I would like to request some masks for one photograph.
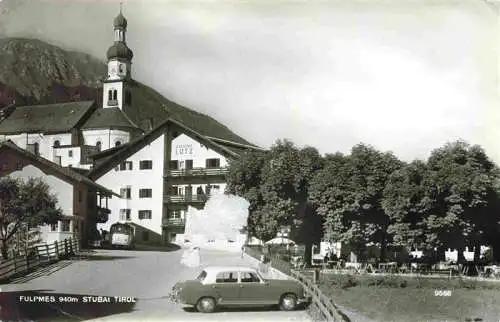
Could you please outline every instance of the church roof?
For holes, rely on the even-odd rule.
[[[92,129],[117,129],[130,130],[130,129],[141,130],[138,126],[124,114],[122,110],[117,107],[110,108],[97,108],[94,112],[81,128],[85,130]]]
[[[61,166],[55,163],[50,161],[43,157],[32,153],[26,150],[21,148],[11,141],[9,140],[0,143],[0,154],[5,150],[10,150],[15,152],[19,155],[29,160],[35,165],[42,166],[51,170],[70,181],[83,183],[93,188],[110,196],[113,195],[119,197],[121,196],[119,195],[101,185],[94,182],[87,177],[70,168]]]
[[[4,120],[0,124],[0,134],[35,133],[56,133],[67,132],[76,127],[92,113],[95,106],[93,101],[84,101],[80,102],[71,102],[46,105],[24,106],[16,107],[14,111]]]
[[[128,60],[132,60],[133,56],[133,51],[123,42],[116,42],[108,49],[107,54],[107,59],[120,58],[126,59]]]

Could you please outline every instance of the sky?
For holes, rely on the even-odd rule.
[[[454,140],[462,139],[472,144],[481,144],[496,162],[500,163],[499,46],[499,6],[487,0],[343,0],[321,1],[180,1],[124,0],[123,11],[128,21],[127,41],[134,54],[132,74],[135,79],[152,87],[171,100],[213,117],[249,141],[263,147],[270,147],[277,139],[288,138],[299,146],[314,146],[322,153],[348,152],[353,145],[363,142],[384,151],[391,151],[404,160],[427,157],[432,150]],[[107,48],[113,43],[112,21],[119,10],[119,0],[65,0],[3,0],[0,19],[0,36],[36,37],[67,49],[84,51],[104,61]]]

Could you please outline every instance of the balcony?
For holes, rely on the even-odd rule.
[[[169,170],[167,176],[172,178],[181,177],[193,177],[216,176],[225,176],[228,172],[228,168],[226,167],[222,167],[224,168],[197,168],[187,169],[173,170]]]
[[[165,195],[164,197],[164,201],[170,203],[203,203],[207,201],[209,196],[205,195],[186,195],[182,196],[178,195]]]
[[[180,227],[184,227],[185,225],[185,219],[181,218],[163,218],[162,220],[162,224],[163,226]]]

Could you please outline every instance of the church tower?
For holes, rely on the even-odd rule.
[[[131,81],[131,61],[133,57],[133,53],[131,49],[129,49],[126,43],[126,39],[127,21],[123,15],[121,7],[120,8],[120,13],[114,20],[114,44],[107,50],[107,57],[108,73],[107,77],[103,82],[103,108],[108,108],[117,107],[122,110],[123,110],[124,105],[131,105],[131,96],[126,83]]]

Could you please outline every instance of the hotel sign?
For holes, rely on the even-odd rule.
[[[193,149],[192,144],[181,144],[175,146],[175,154],[179,156],[180,155],[192,155],[193,153]]]

